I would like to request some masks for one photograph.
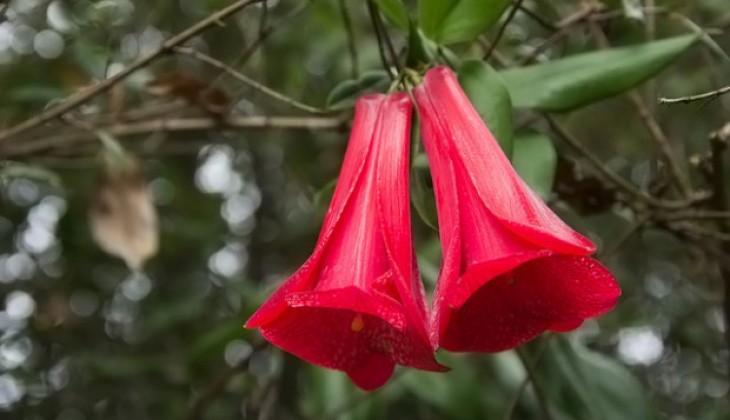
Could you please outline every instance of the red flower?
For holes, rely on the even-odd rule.
[[[423,82],[414,92],[422,122],[423,137],[433,177],[444,260],[433,304],[432,340],[447,350],[497,352],[520,345],[547,330],[566,331],[576,328],[586,319],[604,314],[614,307],[621,291],[609,271],[589,256],[594,252],[594,245],[560,220],[521,180],[459,85],[452,71],[443,66],[428,71]]]
[[[416,268],[411,233],[409,198],[409,141],[412,106],[406,94],[399,93],[388,96],[380,95],[365,96],[358,101],[350,140],[336,189],[314,252],[299,270],[280,287],[246,324],[248,328],[259,327],[262,335],[273,344],[311,363],[344,371],[361,388],[371,390],[383,385],[391,375],[396,364],[434,371],[446,370],[435,359],[427,330],[424,292]]]

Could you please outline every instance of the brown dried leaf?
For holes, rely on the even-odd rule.
[[[139,270],[146,261],[158,252],[158,220],[156,211],[142,171],[136,160],[126,165],[114,165],[105,160],[104,169],[94,195],[89,212],[91,230],[95,241],[105,252],[123,259],[131,270]]]
[[[232,106],[230,98],[224,91],[196,78],[191,75],[179,72],[169,72],[160,75],[156,78],[147,84],[147,89],[150,94],[158,96],[164,96],[178,98],[185,100],[188,104],[196,106],[216,117],[220,118],[226,116],[230,111]]]

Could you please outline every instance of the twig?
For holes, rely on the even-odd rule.
[[[520,5],[519,7],[521,11],[545,28],[552,31],[556,31],[558,29],[555,25],[541,17],[540,15],[534,12],[524,5]]]
[[[388,74],[392,82],[395,78],[392,72],[390,64],[388,62],[385,52],[385,48],[384,44],[378,23],[376,15],[379,13],[372,1],[368,0],[367,3],[369,14],[371,19],[371,23],[377,39],[379,53],[382,65],[384,69]]]
[[[8,1],[3,7],[0,11],[0,23],[4,22],[6,20],[6,16],[8,11],[10,7],[10,1]]]
[[[692,236],[722,243],[730,243],[730,233],[723,232],[722,230],[715,228],[710,228],[698,225],[699,224],[688,222],[681,222],[677,223],[672,223],[672,228],[675,229],[690,233]]]
[[[627,93],[629,101],[630,101],[639,114],[640,119],[654,142],[659,148],[680,191],[685,198],[691,197],[693,194],[692,186],[687,173],[683,171],[678,159],[675,155],[669,139],[655,118],[644,100],[638,92],[633,90]],[[590,21],[590,28],[599,46],[604,49],[611,48],[608,39],[603,31],[594,21]]]
[[[242,52],[237,58],[233,60],[229,67],[236,68],[247,62],[264,42],[279,28],[286,27],[286,23],[304,11],[310,3],[308,2],[303,2],[298,7],[293,9],[285,16],[273,23],[269,23],[269,26],[264,26],[268,21],[268,17],[265,21],[260,19],[259,28],[259,36],[246,48]],[[223,75],[222,74],[212,82],[210,86],[216,86]]]
[[[630,239],[652,218],[652,214],[648,212],[638,216],[625,230],[621,232],[616,240],[608,247],[607,247],[599,254],[601,259],[606,259],[610,257],[614,254]]]
[[[703,220],[726,220],[730,221],[730,211],[699,210],[690,210],[683,212],[675,212],[664,214],[658,214],[654,217],[658,219],[669,221]]]
[[[347,4],[347,0],[339,0],[339,4],[342,20],[346,31],[347,39],[347,44],[350,57],[351,71],[351,75],[353,79],[357,79],[359,76],[359,64],[358,53],[356,45],[356,40],[355,33],[351,17],[350,16]]]
[[[530,382],[530,375],[526,373],[525,377],[518,388],[510,401],[507,405],[507,409],[505,411],[504,420],[508,420],[512,419],[514,411],[520,399]],[[542,342],[535,358],[534,368],[537,368],[546,352],[552,335],[546,335]]]
[[[228,129],[266,129],[270,128],[296,130],[337,130],[346,126],[345,120],[332,117],[299,117],[277,116],[240,116],[238,117],[231,117],[221,122],[213,118],[182,118],[160,119],[129,123],[124,123],[95,128],[102,129],[116,137],[122,137],[161,132],[191,132],[215,129],[223,130]],[[45,137],[16,144],[0,151],[0,155],[4,158],[30,154],[53,148],[66,147],[86,141],[95,139],[95,137],[86,132],[73,132],[57,136]]]
[[[477,38],[477,40],[480,45],[484,51],[484,56],[486,56],[486,52],[490,50],[492,51],[489,58],[493,59],[495,63],[504,68],[511,67],[511,62],[498,50],[494,47],[493,43],[484,37]]]
[[[535,371],[535,366],[527,358],[522,348],[517,348],[516,352],[526,371],[529,379],[533,386],[537,400],[541,410],[543,419],[546,420],[554,420],[550,413],[549,406],[545,393]]]
[[[269,8],[268,1],[264,1],[261,3],[262,9],[261,14],[259,22],[259,38],[264,37],[265,35],[267,25],[268,21]]]
[[[711,145],[712,180],[714,193],[713,200],[713,204],[718,211],[726,211],[730,210],[730,205],[727,194],[727,183],[725,175],[725,162],[724,155],[728,147],[727,138],[714,132],[710,139]],[[724,306],[725,324],[730,326],[730,270],[726,267],[720,266],[720,273],[724,286]],[[725,255],[721,260],[726,260],[727,256],[730,252],[730,244],[726,243],[721,246],[721,250]],[[730,328],[726,328],[725,335],[727,349],[730,349]],[[730,224],[726,223],[720,223],[720,228],[725,235],[730,228]],[[730,366],[728,373],[730,376]]]
[[[116,84],[153,61],[171,51],[174,47],[178,46],[211,27],[217,25],[222,20],[250,5],[264,0],[239,0],[226,7],[212,14],[164,42],[159,48],[141,57],[121,71],[110,77],[73,95],[59,104],[0,133],[0,144],[12,137],[52,120],[87,102],[94,97],[106,91]]]
[[[395,51],[392,41],[388,33],[377,5],[372,0],[368,0],[368,5],[369,11],[373,19],[374,23],[379,31],[383,39],[387,49],[390,55],[392,62],[396,69],[399,74],[402,70],[399,63],[398,56]]]
[[[253,356],[267,346],[267,342],[262,342],[255,345],[249,354],[236,364],[231,366],[219,373],[217,377],[205,387],[201,393],[197,396],[193,402],[186,418],[188,420],[198,420],[202,418],[209,405],[213,402],[218,395],[222,393],[230,381],[238,374],[247,370]]]
[[[693,193],[689,177],[681,167],[678,159],[675,155],[668,138],[666,134],[652,114],[643,98],[635,91],[628,92],[628,97],[638,112],[640,117],[651,137],[660,149],[680,190],[685,197],[690,197]]]
[[[715,90],[699,94],[692,95],[673,98],[660,97],[658,101],[661,104],[678,104],[676,103],[687,104],[696,101],[708,99],[714,99],[727,93],[730,92],[730,85]]]
[[[559,136],[565,140],[567,144],[593,164],[593,165],[604,178],[626,193],[631,197],[636,199],[650,206],[665,209],[682,209],[691,206],[694,202],[706,198],[696,194],[695,196],[684,200],[673,201],[660,199],[650,195],[640,189],[609,168],[595,155],[579,141],[559,122],[552,116],[546,115],[545,117],[551,127]]]
[[[516,0],[508,15],[504,23],[500,27],[496,35],[489,48],[485,53],[482,60],[488,60],[494,50],[503,36],[505,32],[507,27],[516,15],[517,11],[521,9],[522,4],[524,0]]]
[[[526,56],[521,59],[518,64],[521,65],[525,65],[530,63],[541,53],[549,47],[568,35],[574,26],[580,24],[585,23],[590,16],[602,10],[601,5],[591,5],[583,8],[563,19],[554,26],[558,29],[542,43],[535,48]]]
[[[278,92],[258,82],[239,72],[220,61],[210,56],[192,48],[186,47],[175,47],[173,50],[177,53],[191,56],[197,60],[208,64],[228,74],[232,77],[265,94],[294,108],[307,112],[318,114],[325,114],[329,111],[305,104]]]
[[[324,414],[321,418],[328,420],[336,420],[358,407],[360,405],[379,394],[384,389],[383,388],[372,392],[359,394],[348,401]],[[403,369],[398,369],[389,380],[392,385],[401,378],[406,371]]]

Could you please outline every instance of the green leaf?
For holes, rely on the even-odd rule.
[[[517,136],[514,140],[513,148],[512,163],[515,169],[521,177],[541,198],[546,199],[552,190],[557,164],[557,154],[553,144],[547,136],[537,133],[528,134]]]
[[[316,192],[315,193],[312,200],[313,207],[322,214],[325,214],[334,194],[335,189],[337,184],[337,179],[333,179]]]
[[[435,41],[445,44],[471,40],[486,31],[496,23],[503,12],[510,3],[510,0],[420,0],[419,5],[419,23],[425,34]]]
[[[360,78],[347,80],[335,86],[328,96],[326,104],[327,108],[334,110],[349,108],[354,105],[356,98],[369,91],[382,86],[387,86],[389,79],[386,71],[371,71],[362,73]]]
[[[425,38],[425,37],[419,28],[415,24],[411,24],[409,29],[408,50],[406,61],[406,65],[410,68],[416,69],[434,61],[436,54],[436,47],[433,42]]]
[[[411,201],[417,213],[424,223],[435,230],[438,230],[438,221],[434,195],[429,170],[413,167],[411,174]]]
[[[425,153],[421,153],[420,146],[420,124],[415,120],[412,126],[411,140],[412,148],[412,162],[410,178],[411,201],[417,213],[426,225],[437,231],[438,229],[438,220],[433,187],[428,160]]]
[[[413,161],[412,166],[419,169],[424,170],[428,170],[429,168],[429,164],[426,153],[419,153],[414,157]]]
[[[656,414],[648,399],[642,386],[629,370],[619,363],[599,353],[590,350],[561,336],[554,336],[544,362],[541,366],[541,381],[550,401],[571,417],[577,419],[590,418],[596,420],[635,419],[656,419]]]
[[[697,35],[689,35],[662,40],[639,45],[576,55],[542,64],[508,70],[500,72],[511,94],[515,107],[536,109],[544,111],[557,112],[568,111],[624,92],[651,78],[672,62],[697,40]]]
[[[424,404],[430,405],[437,409],[443,415],[435,415],[434,418],[466,419],[501,419],[503,412],[503,405],[507,403],[508,396],[513,394],[519,384],[520,378],[512,385],[501,381],[502,377],[495,377],[489,365],[512,364],[510,359],[515,357],[507,353],[487,356],[481,355],[477,357],[441,353],[438,358],[444,364],[450,367],[451,371],[446,374],[409,369],[402,377],[403,383],[408,391],[412,393]],[[485,381],[484,377],[489,377],[490,381]]]
[[[410,25],[410,20],[407,9],[401,0],[375,0],[379,10],[391,24],[402,30],[407,31]]]
[[[483,61],[470,60],[463,63],[459,70],[458,75],[459,82],[474,106],[493,134],[507,156],[511,156],[513,147],[512,140],[513,136],[512,117],[512,103],[509,92],[498,73]]]

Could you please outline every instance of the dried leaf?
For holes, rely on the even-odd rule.
[[[220,89],[210,85],[206,82],[198,79],[191,75],[179,72],[170,72],[162,74],[147,84],[147,89],[150,94],[158,96],[163,96],[183,99],[189,104],[197,107],[218,118],[224,117],[230,112],[232,105],[231,100],[227,94]]]
[[[145,261],[152,257],[158,251],[158,217],[145,178],[138,162],[132,159],[128,165],[114,165],[105,159],[104,167],[89,210],[89,219],[94,240],[105,252],[123,259],[131,270],[139,270]]]

